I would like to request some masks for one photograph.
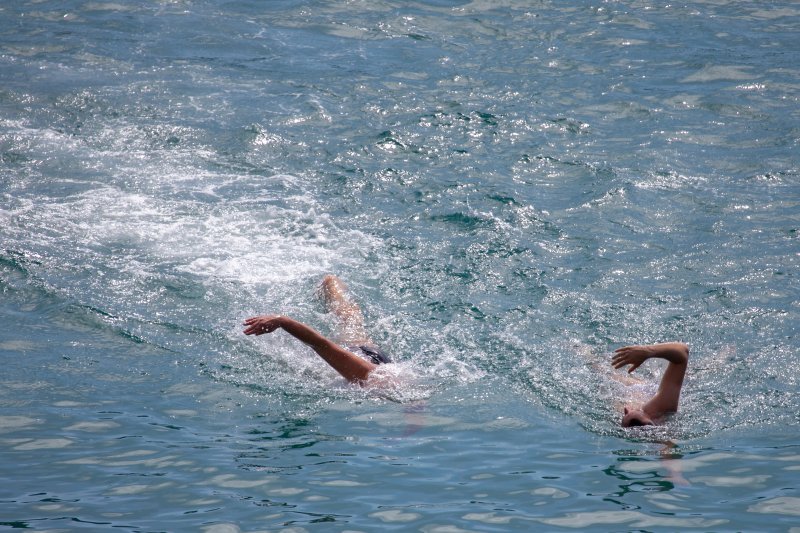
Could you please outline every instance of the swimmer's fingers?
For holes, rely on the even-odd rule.
[[[260,335],[270,333],[276,330],[278,326],[274,324],[253,323],[243,331],[244,334],[249,335]]]
[[[631,373],[643,363],[646,358],[644,352],[634,347],[624,347],[616,350],[611,363],[615,369],[619,369],[629,365],[628,372]]]
[[[243,325],[249,326],[242,332],[247,335],[259,335],[273,332],[281,326],[280,321],[281,317],[277,315],[261,315],[263,316],[252,317],[245,320]]]
[[[618,348],[614,353],[612,357],[611,363],[614,368],[617,369],[627,364],[626,362],[626,356],[627,348]]]
[[[629,373],[634,371],[641,363],[633,361],[630,361],[625,358],[621,357],[615,357],[612,361],[612,365],[614,369],[619,369],[624,367],[628,365],[631,365],[628,371]]]

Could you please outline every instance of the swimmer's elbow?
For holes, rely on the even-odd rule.
[[[687,364],[689,357],[689,346],[682,342],[669,342],[658,345],[656,345],[658,349],[656,357],[659,357],[665,359],[673,364],[683,365]]]
[[[675,363],[681,364],[685,364],[688,362],[690,350],[688,344],[681,342],[676,342],[675,345],[676,360]]]

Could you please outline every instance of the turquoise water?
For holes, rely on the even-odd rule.
[[[799,355],[797,340],[800,246],[800,9],[795,2],[463,2],[49,1],[16,1],[0,8],[0,529],[200,531],[800,531]],[[344,277],[362,306],[372,335],[395,356],[395,386],[377,392],[349,386],[300,343],[281,333],[253,339],[241,334],[241,320],[256,313],[285,313],[328,333],[334,326],[314,295],[317,283],[329,271]],[[615,404],[624,394],[608,376],[608,356],[619,345],[682,339],[693,349],[680,413],[658,430],[621,430]],[[649,361],[640,373],[656,380],[661,367]]]

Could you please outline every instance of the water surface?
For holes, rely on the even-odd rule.
[[[791,2],[695,2],[671,6],[642,2],[251,2],[194,1],[106,3],[23,1],[0,8],[0,447],[0,522],[3,528],[228,531],[791,530],[798,522],[798,322],[800,78],[800,10]],[[283,333],[254,339],[241,335],[241,320],[256,313],[284,313],[329,333],[334,325],[314,295],[321,276],[332,271],[345,279],[361,303],[373,337],[395,355],[398,385],[382,392],[349,386],[307,349]],[[693,354],[679,414],[659,430],[621,430],[614,405],[622,393],[607,374],[609,354],[619,345],[674,340],[689,342]],[[661,367],[652,361],[640,370],[643,377],[657,380]]]

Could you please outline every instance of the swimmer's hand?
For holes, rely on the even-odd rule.
[[[632,365],[627,369],[628,373],[632,373],[637,368],[646,360],[652,356],[653,351],[651,346],[644,346],[637,345],[624,347],[616,349],[611,364],[616,369],[620,369],[627,365]]]
[[[615,350],[615,354],[612,358],[612,365],[616,370],[631,364],[628,373],[632,373],[637,368],[646,360],[650,358],[660,358],[665,359],[671,363],[685,367],[688,360],[688,355],[689,349],[686,344],[678,342],[665,343],[648,345],[636,345],[623,347]]]
[[[245,320],[243,325],[249,326],[242,332],[247,335],[260,335],[272,332],[279,328],[283,327],[283,321],[285,317],[278,315],[259,315],[261,316],[252,317]]]

